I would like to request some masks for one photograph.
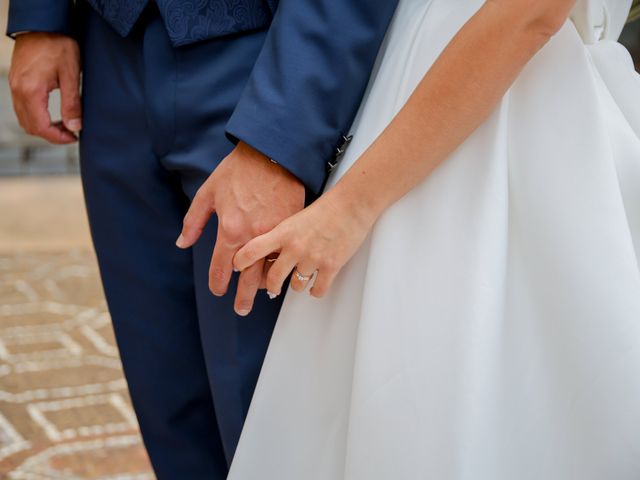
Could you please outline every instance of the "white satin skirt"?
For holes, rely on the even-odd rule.
[[[533,59],[487,121],[428,178],[384,214],[361,249],[340,274],[327,298],[319,299],[289,291],[270,346],[230,474],[231,480],[636,480],[640,478],[640,118],[640,79],[626,50],[611,37],[588,44],[574,18]],[[368,92],[353,128],[354,140],[329,185],[334,184],[394,116],[451,38],[483,2],[478,0],[403,0],[383,46]]]

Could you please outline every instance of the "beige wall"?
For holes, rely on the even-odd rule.
[[[12,45],[12,41],[6,37],[5,33],[6,31],[6,24],[8,5],[8,0],[0,0],[0,73],[5,72],[8,68]]]

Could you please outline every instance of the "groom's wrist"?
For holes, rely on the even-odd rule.
[[[243,141],[239,141],[236,147],[236,151],[241,155],[247,157],[251,157],[269,166],[271,171],[276,172],[278,175],[288,177],[295,182],[302,183],[295,175],[281,165],[275,160],[269,157],[264,153],[255,148],[251,145]]]
[[[292,174],[305,185],[311,195],[319,194],[327,177],[327,165],[325,159],[331,153],[322,151],[313,140],[313,137],[302,132],[293,132],[292,127],[288,127],[270,116],[256,116],[254,109],[244,108],[237,107],[226,126],[225,130],[228,138],[235,143],[242,141],[259,151]]]

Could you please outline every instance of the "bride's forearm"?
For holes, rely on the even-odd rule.
[[[406,104],[385,130],[328,194],[369,220],[374,220],[390,205],[418,184],[458,147],[490,114],[531,58],[566,21],[575,0],[489,0],[457,34],[422,80]]]

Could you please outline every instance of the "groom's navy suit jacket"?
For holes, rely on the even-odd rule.
[[[355,114],[380,43],[397,4],[397,0],[155,0],[172,43],[177,47],[212,38],[269,28],[267,39],[242,96],[226,128],[229,138],[243,140],[282,165],[303,181],[310,190],[318,193],[326,179],[327,170]],[[68,0],[17,0],[10,3],[8,34],[24,31],[42,31],[72,33],[74,1]],[[150,0],[87,0],[111,25],[122,37],[127,35]]]

